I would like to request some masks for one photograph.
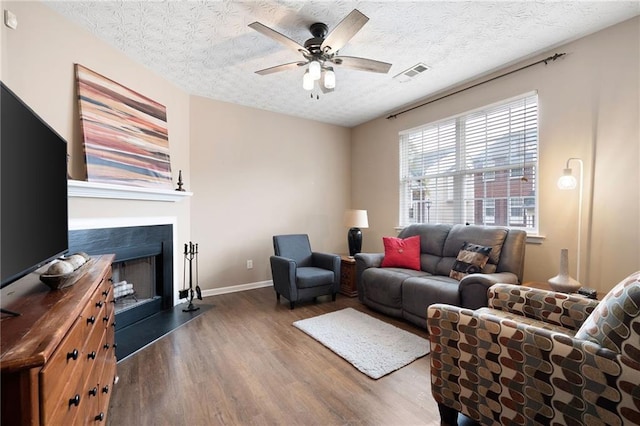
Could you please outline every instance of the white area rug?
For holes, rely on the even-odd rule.
[[[359,370],[373,379],[377,379],[398,369],[425,355],[429,352],[429,342],[425,339],[351,308],[346,309],[294,322],[293,325],[306,333],[352,364]]]

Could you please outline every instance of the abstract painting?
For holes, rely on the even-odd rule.
[[[75,68],[78,91],[79,107],[83,138],[88,181],[94,182],[166,189],[171,189],[172,183],[168,137],[166,107],[76,63]]]

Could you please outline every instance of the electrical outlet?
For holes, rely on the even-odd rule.
[[[247,269],[252,269],[253,267],[253,260],[250,259],[246,261],[246,265]]]

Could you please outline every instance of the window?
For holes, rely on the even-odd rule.
[[[495,199],[487,199],[483,201],[484,213],[484,225],[495,225]]]
[[[506,226],[524,229],[533,233],[537,232],[537,215],[538,117],[537,94],[531,94],[400,133],[400,226],[416,223],[462,223]]]

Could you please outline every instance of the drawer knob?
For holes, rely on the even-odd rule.
[[[97,352],[93,351],[92,352],[88,354],[88,359],[95,359],[96,357],[96,353]]]
[[[106,317],[103,317],[103,322],[107,322],[109,321],[109,317],[108,316],[104,316]]]
[[[105,343],[103,347],[104,349],[108,350],[110,347],[109,343]]]
[[[96,317],[92,316],[88,318],[87,321],[88,324],[94,324],[95,322],[95,318]]]
[[[105,385],[102,390],[102,392],[106,394],[109,393],[109,386],[107,385]]]
[[[96,396],[98,392],[98,391],[97,387],[95,387],[89,391],[89,395],[94,396]]]
[[[103,301],[100,301],[96,303],[96,307],[101,308],[103,305]]]
[[[102,292],[102,295],[106,297],[109,293],[109,290],[106,290]]]
[[[77,349],[75,349],[71,352],[67,353],[67,360],[71,359],[76,360],[77,360],[79,354]]]
[[[104,413],[102,412],[100,412],[100,414],[96,416],[95,417],[95,421],[100,421],[100,422],[104,420]]]
[[[113,283],[113,281],[112,277],[109,277],[108,280],[109,282]]]
[[[80,395],[78,394],[76,394],[73,398],[69,399],[69,406],[71,406],[73,405],[77,407],[79,405],[80,401]]]
[[[113,346],[114,349],[118,348],[117,347],[117,343],[114,343]]]
[[[112,324],[112,325],[115,329],[116,326],[116,324],[115,320]]]

